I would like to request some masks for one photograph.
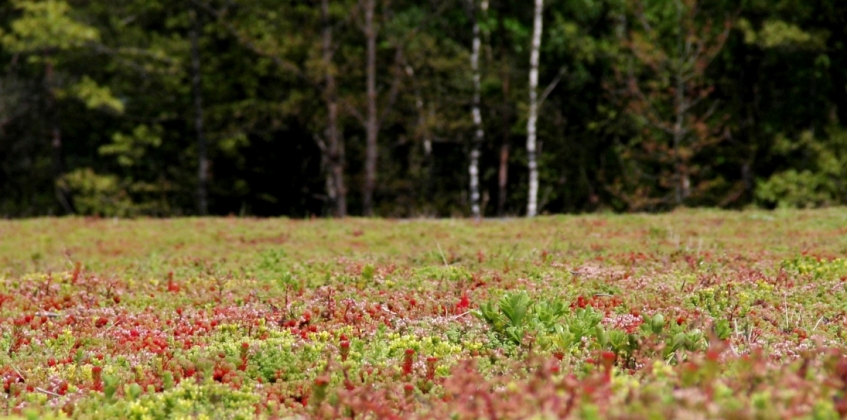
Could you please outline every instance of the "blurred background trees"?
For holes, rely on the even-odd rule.
[[[207,214],[318,216],[500,216],[533,213],[608,211],[662,211],[681,206],[746,207],[809,207],[847,204],[847,5],[843,1],[545,0],[541,12],[543,23],[536,66],[531,59],[536,2],[505,0],[125,0],[13,0],[0,4],[0,217],[76,214],[110,216],[165,216]],[[529,128],[534,131],[534,150],[527,151]],[[538,173],[531,189],[530,161]]]

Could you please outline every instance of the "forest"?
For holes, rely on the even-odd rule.
[[[682,207],[761,208],[837,206],[847,202],[847,4],[841,0],[212,0],[11,0],[0,3],[0,219],[70,214],[109,217],[157,217],[203,215],[281,216],[494,217],[593,212],[660,212]]]

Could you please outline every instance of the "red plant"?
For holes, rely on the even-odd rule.
[[[433,381],[435,377],[436,364],[439,358],[430,356],[426,358],[426,379],[429,381]]]
[[[407,376],[412,374],[413,368],[413,359],[415,354],[415,350],[411,349],[406,349],[404,353],[404,357],[403,361],[402,368],[403,375]]]
[[[77,261],[74,265],[74,269],[71,276],[71,280],[70,281],[71,285],[76,285],[77,281],[79,278],[81,270],[82,265],[81,262]]]
[[[350,346],[350,342],[346,340],[344,340],[340,342],[340,353],[341,359],[342,361],[346,361],[349,355]]]
[[[180,287],[173,279],[174,276],[172,271],[171,270],[168,274],[167,291],[173,293],[177,293],[181,291]]]
[[[97,391],[103,391],[103,383],[101,378],[102,370],[102,366],[92,366],[92,377],[93,379],[92,390]]]
[[[454,310],[454,315],[459,315],[464,313],[468,310],[470,306],[470,301],[465,291],[463,293],[459,302],[456,306]]]

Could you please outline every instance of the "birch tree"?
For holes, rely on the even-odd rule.
[[[544,0],[535,0],[535,4],[533,16],[533,29],[531,43],[529,81],[529,109],[527,123],[527,151],[529,175],[527,217],[535,217],[537,213],[539,180],[538,181],[537,146],[536,131],[538,115],[538,90],[540,52],[543,27],[543,16]]]
[[[481,217],[479,176],[479,162],[482,144],[484,140],[484,132],[481,113],[481,75],[479,63],[481,44],[480,27],[477,14],[475,0],[467,0],[467,7],[472,29],[472,46],[470,62],[473,83],[472,106],[472,116],[474,127],[474,135],[471,146],[470,159],[468,170],[469,174],[470,199],[472,214],[478,221]]]

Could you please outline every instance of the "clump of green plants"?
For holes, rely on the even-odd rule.
[[[704,332],[696,328],[688,329],[680,323],[668,323],[662,314],[656,313],[645,321],[637,319],[637,329],[630,327],[628,331],[604,326],[604,313],[590,306],[567,305],[559,299],[533,301],[525,291],[513,293],[505,293],[499,300],[486,302],[471,313],[486,322],[493,331],[504,340],[498,342],[519,347],[530,339],[539,345],[541,349],[559,354],[575,354],[582,350],[610,350],[623,365],[635,364],[635,352],[641,349],[650,349],[661,354],[662,359],[672,361],[679,350],[690,351],[702,350],[706,345]]]

